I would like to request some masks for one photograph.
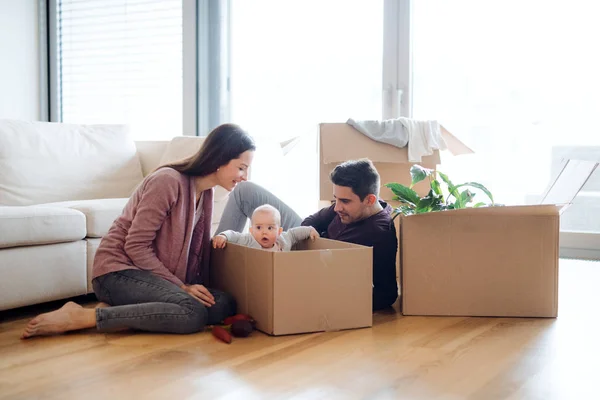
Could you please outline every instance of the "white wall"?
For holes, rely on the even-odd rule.
[[[40,55],[38,21],[38,0],[0,0],[0,118],[9,118],[31,120],[40,120],[40,109]]]

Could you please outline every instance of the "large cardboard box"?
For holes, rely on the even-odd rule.
[[[353,159],[368,158],[373,162],[380,175],[381,180],[380,199],[389,200],[393,199],[393,193],[387,188],[383,186],[387,183],[395,182],[407,185],[411,184],[410,167],[415,164],[408,161],[408,149],[398,147],[384,143],[378,142],[364,135],[347,123],[322,123],[319,127],[319,148],[320,200],[328,201],[333,199],[333,188],[328,175],[339,163]],[[442,136],[450,152],[455,155],[472,153],[473,151],[443,127],[441,127]],[[435,170],[440,162],[440,153],[436,150],[432,155],[424,157],[418,165]],[[415,191],[424,196],[429,190],[425,181],[414,186]]]
[[[589,161],[568,161],[549,189],[540,205],[475,208],[414,215],[401,217],[400,232],[402,313],[406,315],[443,315],[466,316],[530,317],[556,317],[558,313],[558,278],[560,215],[566,205],[570,203],[599,164]]]
[[[211,256],[211,285],[232,294],[238,302],[238,312],[251,315],[257,322],[257,329],[271,335],[280,335],[357,328],[372,327],[372,248],[318,237],[314,242],[309,240],[299,243],[292,252],[272,252],[228,243],[225,249],[213,249]]]

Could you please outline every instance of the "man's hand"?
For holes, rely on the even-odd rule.
[[[314,227],[311,227],[310,235],[309,236],[312,241],[316,240],[315,239],[320,237],[319,233],[318,233]]]
[[[223,235],[219,234],[219,235],[214,236],[212,240],[213,242],[213,247],[216,248],[223,248],[225,247],[227,242],[227,238]]]
[[[205,286],[197,284],[195,285],[189,285],[184,284],[180,288],[206,306],[210,307],[215,304],[214,296],[210,292]]]

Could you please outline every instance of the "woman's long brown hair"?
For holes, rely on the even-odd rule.
[[[206,176],[215,172],[218,168],[227,164],[232,160],[239,158],[243,152],[256,150],[255,144],[252,138],[241,128],[237,125],[233,124],[222,124],[210,132],[204,141],[199,151],[192,156],[184,160],[159,167],[159,168],[168,167],[172,168],[184,174],[192,176]]]

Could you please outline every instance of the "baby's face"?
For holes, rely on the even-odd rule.
[[[264,248],[269,249],[273,247],[277,239],[280,235],[282,231],[282,228],[278,226],[272,213],[268,212],[259,212],[254,215],[252,221],[252,226],[250,227],[250,231],[256,241]]]

